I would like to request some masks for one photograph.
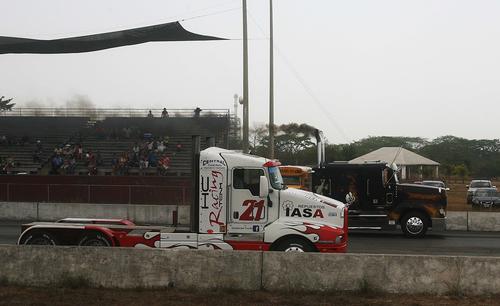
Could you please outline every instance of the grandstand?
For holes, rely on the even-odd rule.
[[[0,155],[3,174],[28,174],[35,175],[60,174],[83,175],[93,174],[98,175],[148,175],[187,176],[191,175],[191,161],[192,135],[200,135],[202,148],[206,147],[210,138],[216,146],[227,147],[229,131],[229,110],[204,110],[196,116],[193,110],[168,110],[169,117],[161,117],[162,110],[152,110],[153,118],[146,117],[149,110],[139,109],[78,109],[18,108],[11,112],[4,112],[0,118]],[[142,146],[146,152],[139,153],[159,159],[161,155],[170,158],[170,166],[165,171],[159,171],[157,163],[141,164],[131,162],[134,146]],[[77,155],[78,147],[82,148],[83,157],[75,159],[75,164],[70,166],[71,172],[66,169],[67,161],[59,166],[67,170],[55,172],[53,164],[53,156],[60,155],[64,157]],[[98,155],[95,171],[90,171],[89,161],[84,157],[88,153],[94,156]],[[123,156],[129,158],[124,169],[117,169],[117,161]],[[162,141],[166,146],[161,153],[157,145]],[[66,148],[73,154],[66,155]]]

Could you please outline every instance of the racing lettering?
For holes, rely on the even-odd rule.
[[[209,214],[209,222],[210,226],[214,226],[214,224],[219,225],[224,225],[224,222],[220,221],[221,214],[223,207],[223,182],[222,184],[223,175],[221,172],[213,170],[211,173],[211,179],[207,176],[207,187],[210,193],[212,199],[211,210]],[[205,192],[203,184],[203,178],[202,181],[202,190]],[[212,180],[210,185],[209,180]]]
[[[311,217],[312,215],[312,210],[308,208],[305,208],[303,211],[303,217]]]
[[[285,210],[285,215],[288,217],[298,217],[311,218],[309,217],[316,218],[325,218],[321,209],[316,209],[312,214],[312,209],[308,208],[304,208],[302,209],[298,208],[294,208],[292,209],[288,206]]]
[[[317,209],[314,214],[313,217],[314,218],[324,218],[322,211],[319,209]]]
[[[240,217],[239,220],[244,221],[257,221],[261,220],[263,216],[264,200],[256,201],[258,200],[245,200],[242,205],[247,207]],[[254,212],[255,209],[257,209],[255,213],[254,215]]]

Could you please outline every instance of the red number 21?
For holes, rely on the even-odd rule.
[[[247,207],[240,217],[239,220],[246,221],[257,221],[261,220],[263,212],[264,204],[264,200],[256,201],[258,200],[245,200],[242,205]],[[254,215],[254,209],[257,208],[257,209]]]

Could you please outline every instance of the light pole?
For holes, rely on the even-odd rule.
[[[273,7],[272,0],[270,0],[270,85],[269,94],[270,92],[269,101],[269,107],[270,105],[269,114],[269,159],[275,159],[275,148],[274,137],[275,133],[274,128],[274,72],[273,49]]]
[[[247,0],[242,0],[243,12],[243,138],[242,149],[243,153],[249,153],[249,101],[248,78],[248,48],[247,25]]]

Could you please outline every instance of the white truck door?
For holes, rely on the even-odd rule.
[[[265,175],[264,168],[232,168],[231,179],[231,199],[230,212],[229,216],[231,221],[228,225],[228,232],[237,233],[257,233],[262,232],[268,218],[267,198],[259,198],[259,187],[260,177]]]

